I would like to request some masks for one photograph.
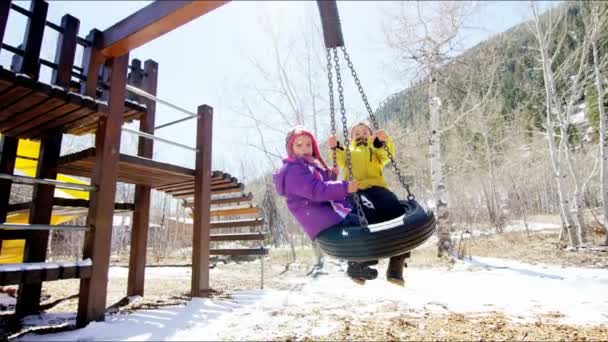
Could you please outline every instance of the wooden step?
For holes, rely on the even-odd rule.
[[[210,235],[210,241],[248,241],[263,240],[266,238],[267,234],[259,232],[253,233],[245,233],[223,234],[214,234]]]
[[[186,181],[179,182],[166,184],[156,188],[157,190],[162,191],[171,190],[176,187],[178,188],[185,185],[193,185],[195,180],[190,180]],[[231,179],[232,177],[230,174],[219,171],[213,171],[211,179],[213,185],[215,183],[220,183]]]
[[[239,184],[233,187],[234,188],[220,189],[216,189],[211,191],[211,195],[222,195],[236,193],[242,193],[244,188],[243,184],[239,183]],[[180,199],[184,199],[193,198],[194,196],[194,192],[192,191],[193,192],[189,192],[178,195],[169,193],[170,194],[174,197]]]
[[[240,192],[244,189],[244,185],[241,183],[225,183],[223,184],[211,185],[211,191],[212,195],[219,194],[226,190],[236,190]],[[172,191],[164,191],[168,194],[174,197],[179,198],[186,196],[189,197],[193,197],[195,192],[194,188],[187,188],[189,189],[184,189]]]
[[[210,211],[210,215],[213,217],[218,216],[229,216],[252,215],[262,215],[262,209],[258,207],[242,207],[240,208],[225,208]]]
[[[235,203],[248,202],[252,200],[253,196],[251,192],[249,193],[241,196],[222,198],[216,198],[211,200],[211,205],[215,205],[230,204]],[[194,204],[192,203],[194,202],[183,202],[182,205],[186,208],[192,208]]]
[[[252,200],[253,196],[251,192],[250,193],[240,196],[232,197],[220,198],[216,198],[211,200],[211,205],[216,205],[227,204],[244,202],[248,202]],[[186,207],[192,207],[193,203],[191,202],[187,202],[183,205]]]
[[[234,256],[255,255],[267,255],[269,251],[265,248],[242,248],[238,249],[211,249],[210,252],[211,255],[230,255]]]
[[[90,279],[92,267],[90,258],[79,262],[60,262],[4,264],[0,265],[0,286],[26,284],[65,279],[71,279],[75,278],[82,279]]]
[[[211,229],[232,228],[248,227],[252,227],[261,226],[264,222],[263,218],[253,218],[255,219],[233,220],[211,221],[210,224]]]

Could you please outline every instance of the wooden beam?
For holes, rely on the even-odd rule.
[[[0,139],[0,173],[8,174],[12,175],[14,172],[15,163],[18,145],[18,139],[4,135]],[[1,179],[0,182],[0,223],[6,222],[10,196],[13,181]],[[1,252],[3,238],[0,238],[0,250]]]
[[[81,86],[80,93],[95,99],[97,98],[97,84],[99,79],[100,69],[103,64],[105,59],[97,47],[100,43],[101,39],[101,31],[94,29],[89,32],[86,38],[87,40],[92,42],[91,46],[85,47],[83,51],[82,60],[81,64],[83,69],[83,73],[86,77],[86,82],[81,82]]]
[[[193,211],[193,244],[192,263],[191,296],[195,297],[208,296],[209,292],[209,282],[210,230],[211,167],[212,149],[212,125],[213,109],[207,105],[203,105],[198,108],[199,117],[197,120],[197,140],[196,147],[198,151],[196,154],[195,171],[195,189]]]
[[[30,6],[30,10],[32,14],[28,21],[25,34],[24,43],[24,52],[23,57],[20,62],[16,67],[21,72],[28,75],[33,79],[37,80],[39,76],[40,66],[40,55],[48,9],[48,4],[43,0],[32,0]]]
[[[187,23],[229,2],[230,1],[216,1],[212,0],[200,1],[183,1],[174,0],[170,1],[156,1],[136,12],[105,30],[102,34],[101,44],[99,48],[104,55],[108,57],[114,57],[122,55],[163,35],[182,25]]]
[[[242,227],[246,227],[261,226],[264,222],[263,218],[256,218],[252,219],[232,220],[212,221],[209,226],[213,229],[233,228]]]
[[[91,181],[99,190],[91,194],[91,200],[88,218],[88,225],[92,228],[85,236],[85,244],[83,254],[83,258],[92,258],[92,273],[90,279],[81,280],[80,285],[77,324],[80,328],[92,320],[101,321],[105,319],[105,311],[111,246],[112,228],[114,208],[114,201],[116,190],[117,169],[120,147],[121,127],[123,123],[124,101],[126,94],[126,83],[129,54],[112,59],[111,64],[109,111],[108,115],[100,119],[96,135],[96,162]]]
[[[42,139],[40,146],[39,160],[37,164],[36,178],[55,179],[57,175],[56,168],[57,162],[59,158],[61,148],[62,134],[55,135]],[[39,184],[34,186],[32,198],[32,206],[30,210],[29,221],[30,224],[41,224],[45,225],[50,224],[51,220],[53,203],[53,196],[55,189],[54,185]],[[40,301],[42,286],[42,282],[30,282],[19,287],[17,302],[15,311],[18,317],[23,317],[29,315],[38,313],[40,310]],[[26,240],[23,261],[27,263],[36,262],[44,262],[46,259],[46,254],[48,246],[49,234],[49,230],[43,230],[39,231],[32,231]]]
[[[136,295],[143,296],[144,292],[146,255],[148,236],[151,193],[151,187],[143,185],[136,185],[134,197],[135,209],[133,215],[133,224],[132,228],[128,278],[127,295],[132,296]],[[157,95],[158,64],[151,60],[147,60],[144,66],[144,70],[133,69],[134,85],[153,95]],[[155,101],[143,98],[139,100],[145,104],[147,108],[147,114],[140,122],[139,130],[143,132],[153,134],[155,123]],[[140,137],[138,144],[138,156],[151,159],[153,156],[153,140]],[[145,77],[140,78],[136,73],[140,73]]]
[[[261,208],[257,207],[246,207],[242,208],[223,208],[211,211],[210,214],[212,217],[221,216],[229,216],[252,215],[260,215],[262,212]]]
[[[228,255],[235,256],[256,255],[267,255],[268,253],[268,249],[262,248],[243,248],[241,249],[213,249],[209,252],[213,255]]]
[[[52,82],[56,85],[67,89],[69,86],[76,48],[77,39],[80,21],[74,17],[67,15],[62,18],[63,33],[58,37],[55,61],[59,67],[52,73]],[[61,149],[62,133],[55,133],[44,137],[41,141],[36,173],[36,178],[51,179],[57,179],[57,167]],[[51,223],[55,186],[42,184],[34,185],[29,218],[29,223],[47,225]],[[19,287],[16,309],[16,315],[22,317],[40,312],[40,300],[42,288],[42,280],[38,282],[32,281]],[[32,231],[30,237],[26,239],[24,251],[24,262],[45,262],[46,258],[49,236],[49,230]],[[38,70],[29,70],[37,74]],[[28,66],[23,63],[23,67]],[[41,68],[38,63],[37,68]]]
[[[219,234],[214,234],[210,236],[210,241],[246,241],[265,240],[266,234],[259,232],[255,232],[253,233],[241,233]]]

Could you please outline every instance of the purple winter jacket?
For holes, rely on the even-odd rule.
[[[328,172],[320,168],[314,164],[302,158],[288,158],[283,160],[283,166],[273,173],[273,177],[277,194],[286,197],[288,209],[300,224],[312,241],[322,231],[340,222],[351,210],[346,201],[348,182],[331,180]]]

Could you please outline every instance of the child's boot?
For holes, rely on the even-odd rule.
[[[388,281],[399,286],[404,286],[403,269],[408,266],[405,262],[405,258],[409,257],[409,253],[404,254],[393,257],[390,258],[389,263],[387,270],[386,275]]]
[[[372,280],[377,278],[378,274],[377,270],[376,270],[368,266],[377,264],[378,263],[377,259],[372,261],[358,262],[353,261],[349,261],[348,264],[347,275],[355,282],[363,286],[366,280]]]

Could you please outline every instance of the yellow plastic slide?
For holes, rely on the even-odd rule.
[[[19,157],[37,158],[39,151],[39,142],[27,140],[19,140],[16,163],[15,164],[15,174],[24,176],[35,177],[37,161]],[[3,240],[0,252],[0,264],[13,263],[17,263],[22,262],[24,249],[25,240]],[[55,197],[82,199],[89,199],[89,193],[85,191],[62,189],[55,188]],[[29,221],[29,213],[21,213],[11,214],[9,213],[7,217],[7,223],[12,223],[27,224]],[[72,220],[77,217],[73,216],[61,216],[53,215],[51,219],[51,224],[56,225]],[[82,184],[89,184],[83,181],[58,173],[57,180],[64,182],[68,182]]]

